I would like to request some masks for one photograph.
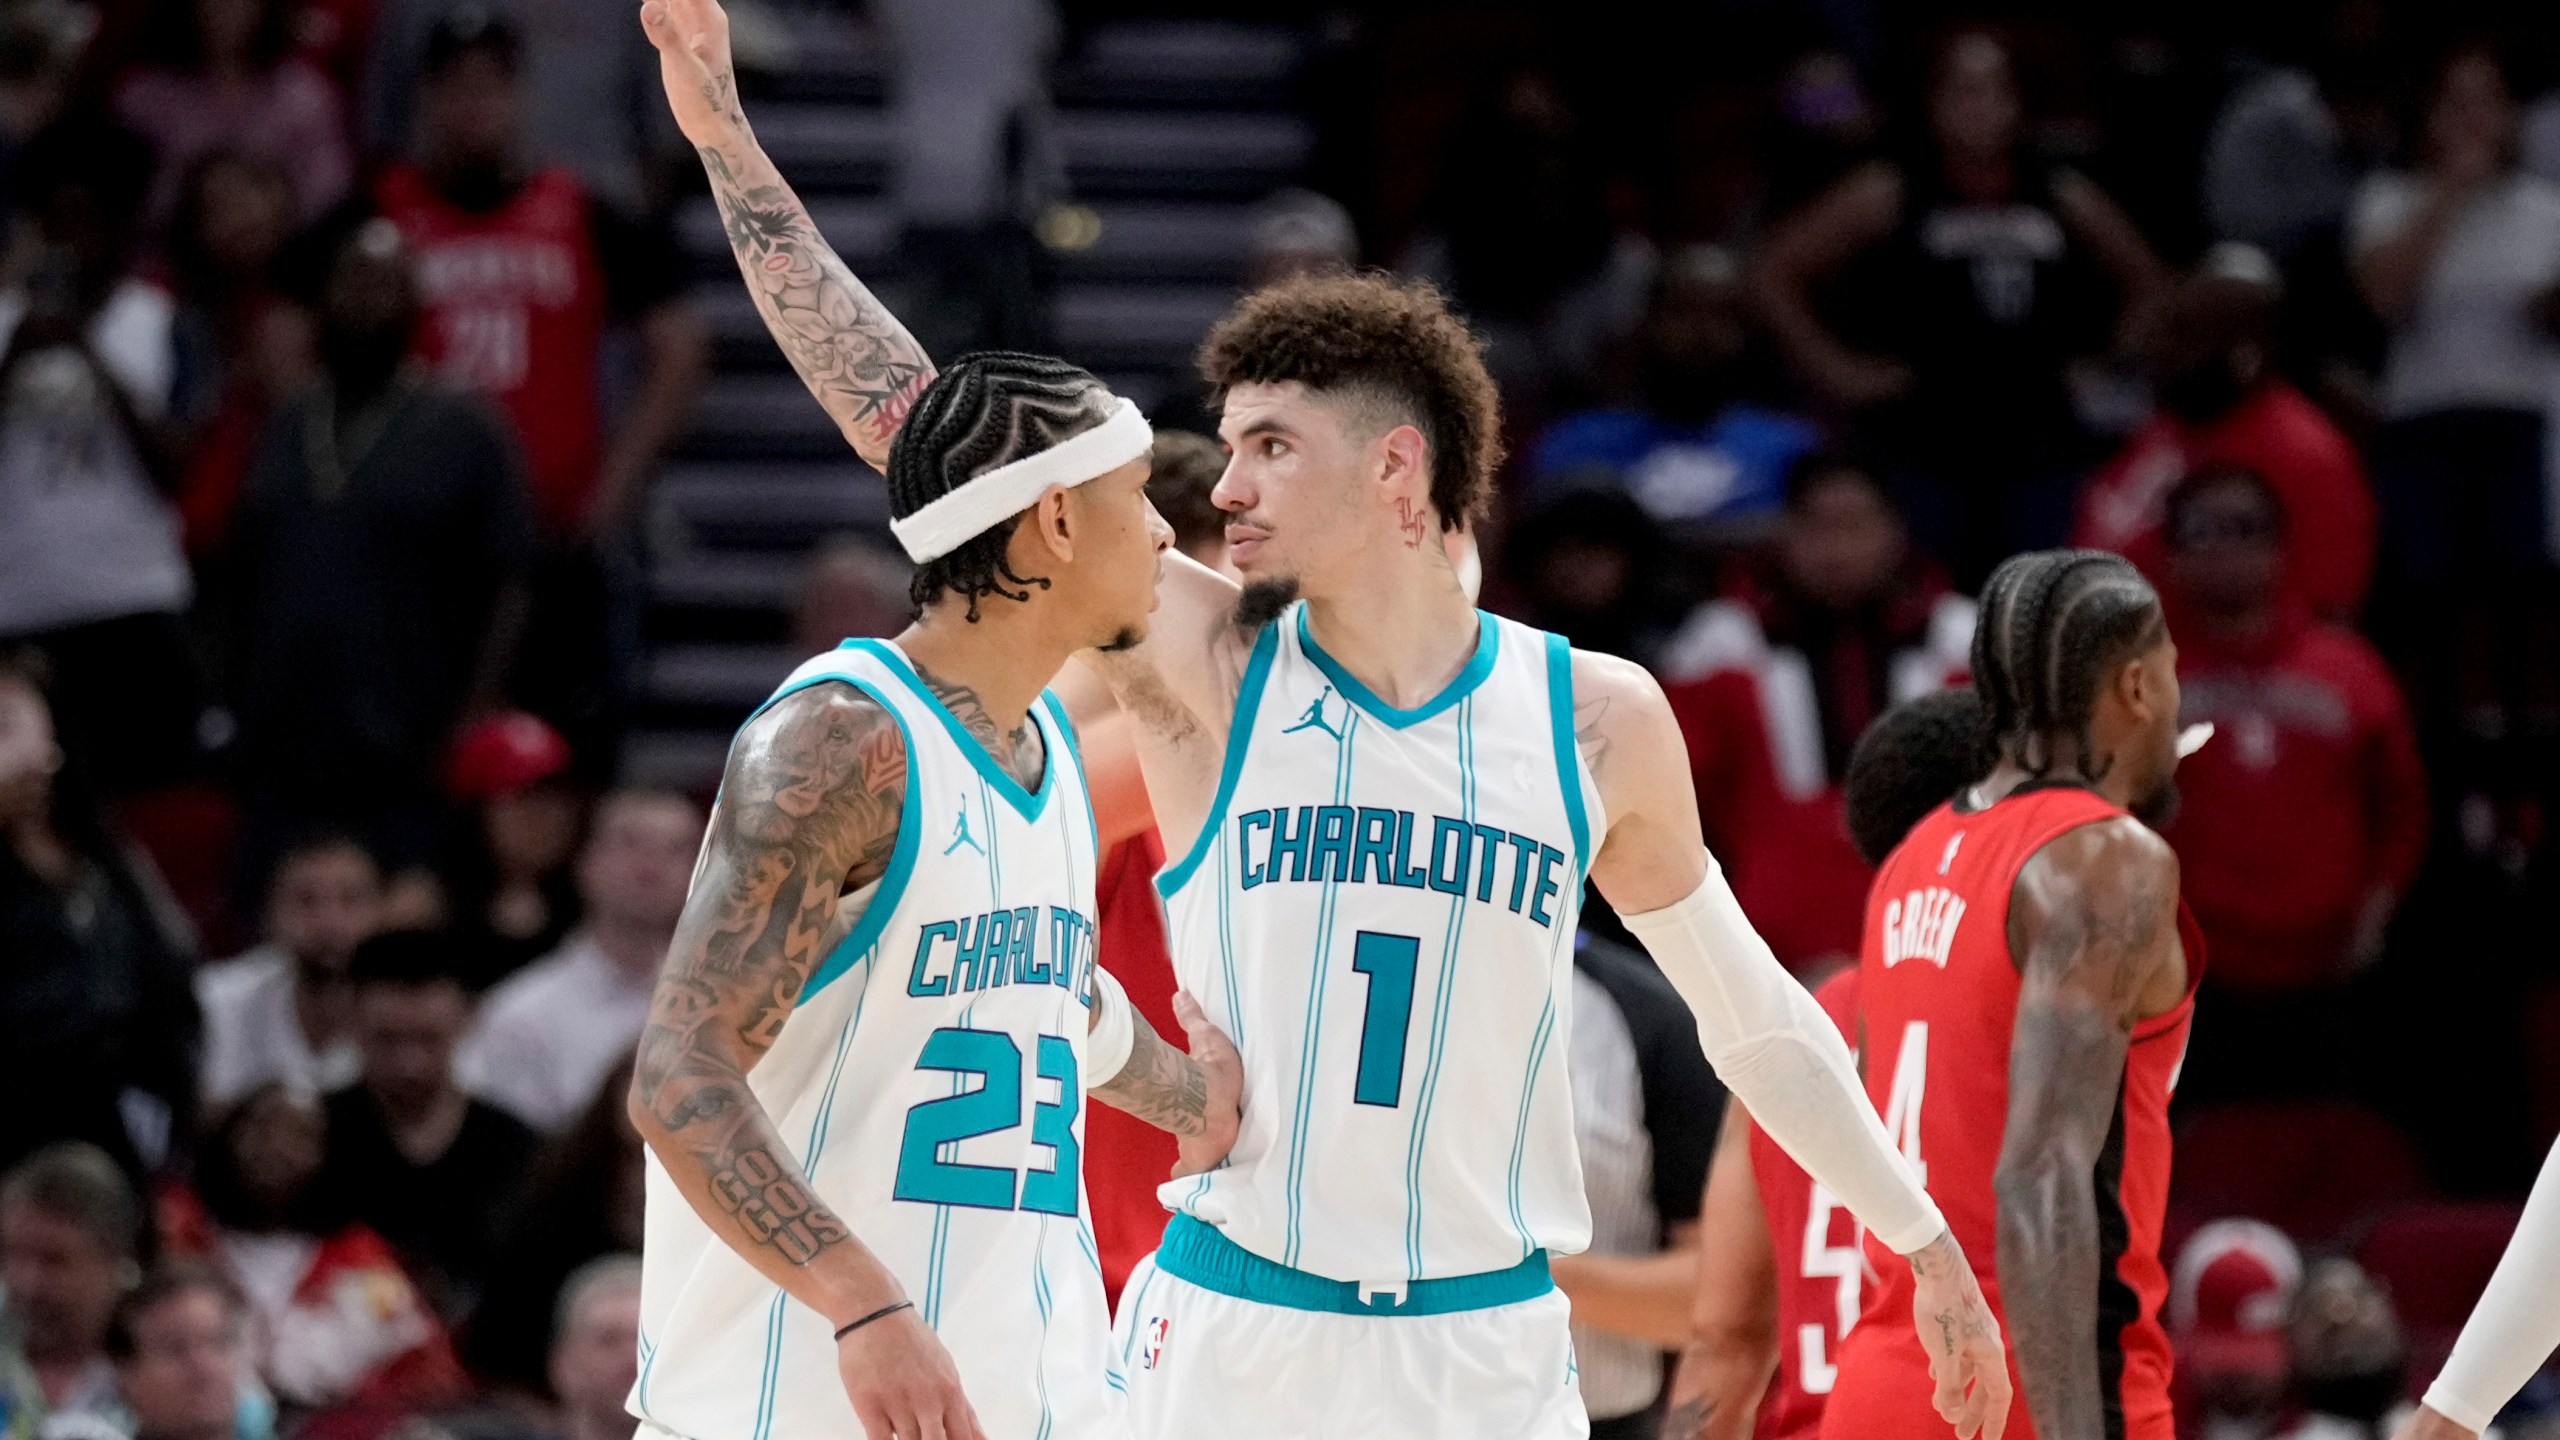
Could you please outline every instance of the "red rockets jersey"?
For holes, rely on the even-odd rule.
[[[2053,785],[2014,793],[1979,813],[1943,806],[1919,823],[1884,863],[1870,892],[1858,983],[1866,1085],[1888,1131],[1924,1179],[2007,1327],[1997,1269],[1995,1176],[2009,1107],[2010,1050],[2021,980],[2008,943],[2010,902],[2018,873],[2041,848],[2068,831],[2126,813],[2088,789]],[[2134,1029],[2115,1117],[2093,1175],[2100,1242],[2098,1359],[2106,1406],[2105,1440],[2172,1440],[2171,1347],[2158,1318],[2168,1285],[2159,1250],[2170,1176],[2169,1099],[2186,1047],[2204,953],[2200,936],[2182,904],[2179,923],[2189,986],[2178,1006]],[[1943,1440],[1947,1427],[1934,1410],[1926,1357],[1912,1330],[1913,1281],[1907,1263],[1869,1241],[1872,1282],[1861,1321],[1844,1343],[1822,1433],[1837,1440]],[[2022,1386],[2007,1434],[2025,1440],[2035,1436]]]
[[[1859,1317],[1864,1277],[1861,1230],[1852,1214],[1754,1123],[1749,1134],[1749,1156],[1772,1247],[1777,1277],[1777,1365],[1756,1420],[1755,1440],[1810,1440],[1819,1433],[1824,1402],[1833,1386],[1838,1346]],[[1857,1044],[1857,970],[1848,967],[1818,986],[1814,996],[1853,1047]]]
[[[569,171],[554,167],[537,172],[494,211],[473,211],[442,198],[417,170],[395,164],[380,178],[375,200],[413,250],[423,316],[417,343],[419,356],[460,388],[483,394],[507,412],[523,453],[545,530],[557,535],[578,522],[593,492],[599,455],[597,352],[608,318],[606,283],[590,220],[589,199]]]

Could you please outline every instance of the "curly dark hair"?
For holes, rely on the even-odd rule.
[[[1981,734],[1987,755],[2011,757],[2038,779],[2048,775],[2057,760],[2057,741],[2067,736],[2075,742],[2080,780],[2094,783],[2104,777],[2105,767],[2093,770],[2089,728],[2100,686],[2109,670],[2147,649],[2163,631],[2165,619],[2157,591],[2128,560],[2108,552],[2084,549],[2057,549],[2016,554],[1994,570],[1983,588],[1971,657],[1972,676],[1985,701]]]
[[[1895,706],[1871,724],[1852,750],[1842,784],[1845,819],[1854,846],[1869,865],[1880,865],[1914,825],[1988,769],[1979,743],[1983,711],[1980,695],[1968,685],[1931,692]]]
[[[1210,333],[1198,354],[1201,373],[1218,393],[1240,384],[1300,383],[1312,390],[1376,401],[1423,434],[1431,468],[1430,500],[1444,530],[1455,530],[1485,511],[1502,454],[1498,391],[1483,362],[1483,344],[1432,285],[1375,272],[1307,275],[1281,281],[1245,297]]]
[[[886,476],[892,516],[903,519],[982,474],[1046,449],[1109,419],[1112,394],[1094,374],[1060,359],[1012,352],[983,352],[964,356],[940,373],[918,398],[892,446]],[[949,592],[967,598],[967,618],[974,623],[986,596],[1026,602],[1033,588],[1047,589],[1049,580],[1012,573],[1006,554],[1019,514],[988,528],[950,552],[917,566],[910,597],[921,608]]]

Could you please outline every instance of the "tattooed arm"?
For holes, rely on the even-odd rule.
[[[2010,942],[2023,976],[2012,1041],[2010,1107],[1996,1176],[1998,1262],[2020,1377],[2036,1432],[2057,1440],[2101,1436],[2106,1405],[2097,1351],[2101,1258],[2095,1171],[2116,1110],[2132,1028],[2164,989],[2183,990],[2183,966],[2174,918],[2179,874],[2175,855],[2155,833],[2127,817],[2075,829],[2043,847],[2020,872],[2013,896]]]
[[[662,79],[678,125],[702,159],[732,247],[755,305],[784,354],[858,454],[875,468],[885,469],[891,441],[935,370],[920,345],[857,279],[822,237],[806,209],[757,142],[740,105],[729,46],[728,21],[716,0],[647,0],[641,11],[644,28],[660,54]]]
[[[1132,1009],[1133,1043],[1126,1061],[1112,1079],[1090,1090],[1094,1097],[1175,1136],[1179,1147],[1175,1178],[1212,1169],[1234,1145],[1240,1119],[1241,1061],[1232,1043],[1187,994],[1177,993],[1173,1006],[1188,1038],[1190,1054],[1177,1050],[1157,1033],[1144,1016]]]
[[[748,1075],[774,1041],[813,969],[842,930],[841,897],[882,874],[894,846],[904,802],[908,761],[895,719],[850,687],[819,684],[786,697],[745,727],[729,759],[719,803],[640,1039],[628,1109],[632,1122],[679,1191],[723,1243],[795,1298],[839,1327],[906,1299],[896,1278],[820,1198],[748,1083]],[[947,1353],[912,1311],[901,1311],[854,1331],[838,1349],[848,1393],[872,1440],[923,1433],[928,1418],[954,1436],[978,1435]]]

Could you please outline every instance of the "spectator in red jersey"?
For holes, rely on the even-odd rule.
[[[148,208],[156,222],[176,208],[185,179],[204,158],[222,149],[242,150],[269,160],[288,176],[300,220],[314,219],[348,194],[355,173],[342,99],[334,82],[293,51],[294,0],[163,0],[145,26],[146,62],[117,85],[114,105],[121,120],[151,140],[161,161]]]
[[[2272,368],[2271,331],[2282,286],[2270,261],[2253,247],[2220,245],[2175,288],[2150,353],[2159,412],[2089,482],[2081,496],[2074,543],[2123,553],[2158,583],[2167,557],[2162,528],[2167,496],[2192,473],[2213,464],[2242,464],[2266,478],[2290,516],[2284,559],[2289,589],[2322,618],[2351,623],[2362,609],[2376,554],[2375,508],[2360,459],[2348,439],[2320,409]]]
[[[375,188],[374,201],[417,251],[423,316],[418,352],[450,381],[492,398],[509,414],[526,457],[545,551],[534,577],[532,625],[513,689],[524,703],[564,729],[580,756],[602,765],[613,741],[615,696],[631,658],[617,646],[617,598],[607,573],[644,479],[684,425],[706,364],[705,334],[684,295],[682,266],[664,226],[638,223],[592,195],[567,167],[527,162],[520,34],[512,22],[485,6],[468,4],[447,13],[429,35],[415,161],[389,166]],[[631,393],[614,397],[615,425],[603,423],[601,354],[609,331],[621,324],[635,332],[639,365]]]
[[[2223,466],[2198,474],[2170,498],[2167,525],[2167,601],[2181,646],[2182,721],[2213,721],[2216,739],[2181,766],[2182,809],[2166,833],[2181,857],[2184,893],[2211,947],[2209,1026],[2200,1027],[2181,1090],[2184,1099],[2305,1087],[2326,1094],[2346,1083],[2347,1042],[2340,1034],[2340,987],[2378,956],[2387,920],[2418,868],[2428,831],[2426,787],[2406,706],[2388,670],[2371,645],[2343,627],[2316,619],[2282,584],[2286,513],[2269,484],[2251,471]]]
[[[466,6],[450,12],[430,36],[416,163],[391,165],[377,188],[376,202],[418,253],[424,319],[419,351],[445,375],[500,402],[514,420],[527,455],[543,527],[554,540],[592,538],[618,525],[648,468],[679,431],[704,365],[704,335],[682,292],[682,270],[669,237],[594,200],[564,168],[528,166],[521,155],[524,99],[518,69],[521,40],[511,22],[484,7]],[[638,393],[619,409],[629,418],[607,436],[598,413],[598,347],[615,321],[635,325],[644,351]]]
[[[1886,707],[1963,677],[1974,611],[1909,544],[1903,524],[1872,471],[1848,456],[1826,451],[1806,458],[1791,473],[1772,573],[1696,611],[1666,651],[1661,673],[1688,740],[1706,835],[1751,919],[1782,961],[1797,969],[1823,957],[1853,955],[1869,869],[1843,830],[1838,782],[1854,742]]]

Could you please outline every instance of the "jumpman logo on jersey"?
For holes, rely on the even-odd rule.
[[[1937,868],[1937,873],[1942,876],[1947,875],[1967,832],[1958,831],[1947,843]]]
[[[1291,734],[1312,728],[1321,730],[1339,741],[1343,739],[1342,732],[1327,720],[1324,711],[1325,704],[1334,694],[1328,685],[1296,722],[1284,728],[1282,734]]]
[[[947,857],[964,845],[984,855],[985,851],[970,831],[968,819],[968,809],[965,800],[958,811],[955,832],[942,854]]]

